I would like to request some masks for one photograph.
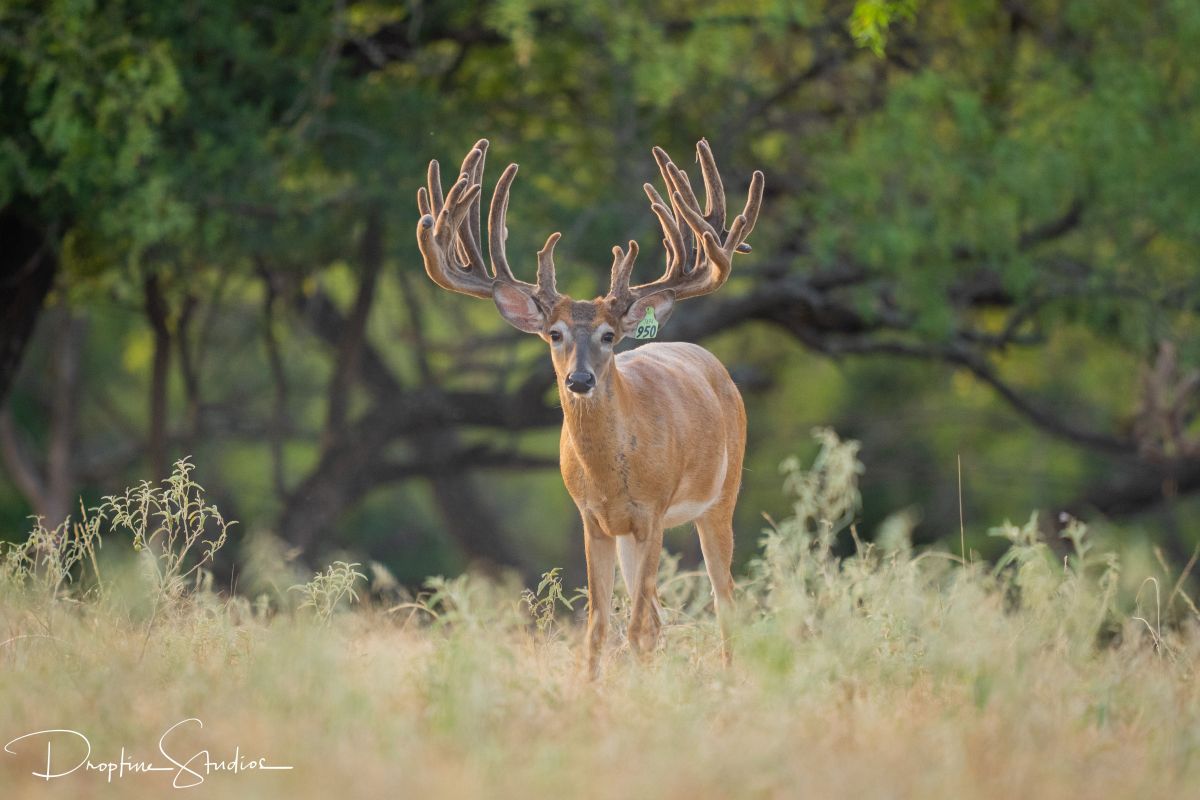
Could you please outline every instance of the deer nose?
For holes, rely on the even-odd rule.
[[[571,373],[567,376],[566,383],[568,389],[576,393],[586,393],[595,387],[596,381],[594,373],[581,371]]]

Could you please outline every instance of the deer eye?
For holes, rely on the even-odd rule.
[[[612,332],[607,332],[602,335],[601,339],[602,343],[607,344],[612,344],[615,338],[614,333]]]
[[[557,330],[551,330],[549,334],[550,340],[556,343],[562,341],[562,333]]]

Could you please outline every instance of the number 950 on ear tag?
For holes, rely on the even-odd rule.
[[[638,324],[635,333],[635,338],[640,340],[645,339],[651,339],[656,337],[659,328],[659,324],[655,316],[653,307],[648,307],[643,318]]]

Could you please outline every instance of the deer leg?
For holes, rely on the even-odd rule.
[[[713,588],[715,608],[721,633],[723,658],[727,666],[732,663],[731,630],[735,618],[734,597],[734,582],[731,571],[734,541],[731,515],[723,509],[712,512],[696,520],[696,524],[706,569]]]
[[[589,596],[588,608],[587,647],[589,676],[593,679],[599,676],[601,655],[606,641],[610,616],[616,557],[616,545],[612,537],[608,536],[595,521],[584,516],[585,548]]]
[[[625,587],[631,601],[636,597],[637,573],[642,557],[642,546],[632,535],[616,536],[620,567]],[[655,621],[660,628],[663,618],[663,613],[657,595],[657,587],[655,586],[652,608],[655,616]]]
[[[638,543],[639,555],[629,632],[629,641],[635,652],[644,655],[652,651],[657,641],[660,625],[660,621],[657,611],[657,589],[656,584],[663,537],[663,530],[657,526]]]

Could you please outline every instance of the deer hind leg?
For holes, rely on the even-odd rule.
[[[635,652],[644,655],[650,653],[655,647],[661,625],[658,609],[657,588],[656,584],[663,537],[662,528],[655,526],[637,545],[637,577],[633,586],[631,619],[629,629],[629,641]]]
[[[636,596],[637,574],[642,558],[642,545],[631,535],[616,536],[616,540],[620,566],[624,584],[631,602]],[[651,609],[654,615],[653,623],[660,629],[664,618],[661,606],[657,594],[657,586],[655,585],[653,593]]]
[[[733,548],[732,508],[718,506],[696,520],[696,524],[706,569],[713,588],[715,606],[722,639],[722,655],[727,666],[732,662],[731,637],[735,614],[734,583],[731,571]]]
[[[588,607],[587,650],[589,676],[593,679],[599,676],[601,658],[606,640],[611,612],[613,586],[615,577],[616,545],[613,538],[604,533],[596,523],[585,516],[584,523],[585,548],[589,596]]]

